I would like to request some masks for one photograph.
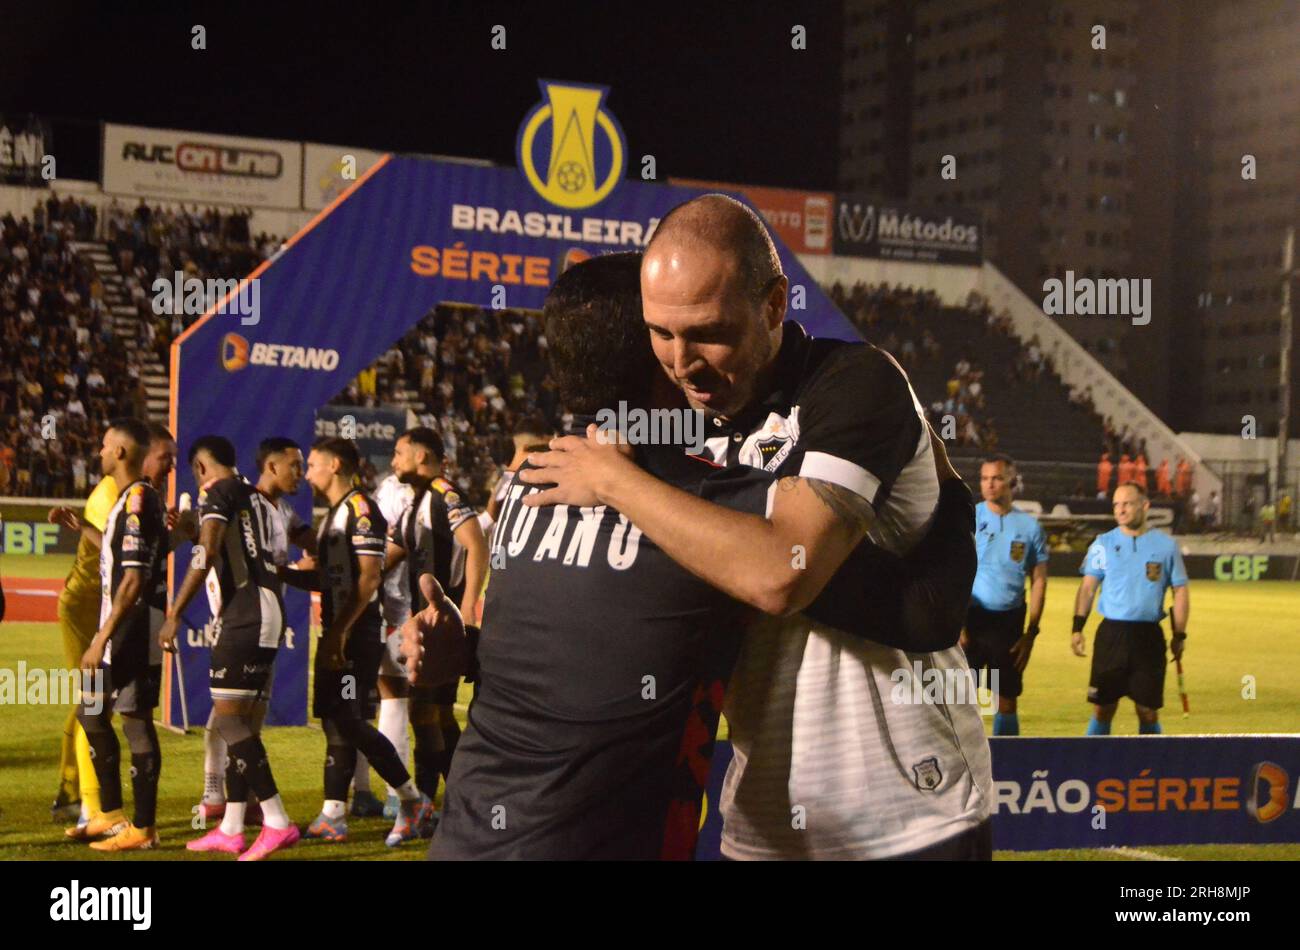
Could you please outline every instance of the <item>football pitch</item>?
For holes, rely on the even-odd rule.
[[[1184,664],[1192,714],[1183,717],[1172,672],[1166,683],[1165,732],[1172,735],[1300,732],[1300,584],[1283,582],[1192,582],[1188,648]],[[52,705],[8,705],[0,707],[0,859],[65,860],[232,860],[229,856],[199,855],[184,851],[183,843],[196,835],[192,810],[203,789],[203,745],[200,728],[184,736],[160,728],[163,764],[159,801],[159,832],[164,846],[156,852],[106,856],[64,841],[60,827],[50,820],[49,806],[57,789],[58,739],[68,710]],[[1027,736],[1073,736],[1082,734],[1090,710],[1084,701],[1089,663],[1069,652],[1069,632],[1076,581],[1054,577],[1049,583],[1046,610],[1020,702],[1021,732]],[[310,726],[267,729],[266,742],[279,787],[291,817],[302,826],[320,811],[324,736],[314,721]],[[1300,844],[1162,846],[1139,849],[997,852],[998,860],[1250,859],[1254,860],[1300,859]],[[296,860],[418,859],[424,856],[425,846],[417,841],[391,850],[382,841],[391,823],[383,819],[349,819],[351,839],[342,845],[305,841],[284,856]],[[57,623],[6,620],[0,627],[0,669],[15,670],[20,660],[30,669],[59,669],[64,662]],[[60,580],[68,569],[69,557],[5,556],[0,562],[11,611],[22,579]],[[1115,720],[1114,735],[1137,734],[1132,705],[1124,701]],[[463,685],[456,710],[462,724],[471,689]],[[382,798],[383,782],[372,774],[372,787]],[[1089,645],[1098,620],[1095,612],[1088,625]],[[124,771],[124,789],[130,809],[129,779]]]

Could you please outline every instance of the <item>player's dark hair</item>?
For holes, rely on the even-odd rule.
[[[301,446],[293,439],[283,436],[271,436],[262,440],[259,444],[256,459],[257,469],[259,473],[263,470],[266,460],[272,455],[292,449],[301,450]]]
[[[1116,488],[1117,492],[1119,488],[1126,487],[1130,487],[1136,490],[1140,496],[1144,498],[1148,497],[1147,490],[1139,483],[1131,480],[1120,483]]]
[[[572,266],[556,280],[543,305],[543,317],[551,372],[562,404],[574,413],[593,414],[600,408],[614,408],[620,400],[636,405],[643,403],[654,369],[654,358],[642,314],[640,288],[640,252],[620,252],[596,257]]]
[[[151,421],[147,425],[150,437],[150,442],[165,441],[175,442],[174,437],[168,428],[157,422]]]
[[[994,453],[981,459],[981,466],[991,464],[1002,464],[1009,468],[1016,468],[1016,463],[1010,456],[1003,453]]]
[[[107,426],[107,430],[114,430],[126,435],[129,439],[142,449],[147,448],[151,440],[150,430],[147,424],[140,420],[132,417],[119,417],[110,421]]]
[[[312,450],[330,454],[340,461],[340,472],[345,478],[349,478],[357,473],[360,467],[360,457],[354,442],[343,438],[326,436],[318,439],[313,443]]]
[[[712,193],[692,199],[670,210],[658,223],[647,246],[647,253],[652,250],[657,242],[671,238],[691,244],[710,246],[734,254],[747,295],[756,301],[763,299],[775,278],[783,274],[781,261],[768,229],[760,216],[748,206],[727,195]]]
[[[188,453],[188,460],[191,465],[199,451],[207,451],[214,461],[223,466],[233,468],[236,464],[237,458],[234,446],[228,438],[214,434],[208,434],[200,437],[193,442]]]
[[[401,437],[406,439],[414,445],[429,451],[441,462],[445,457],[445,448],[442,438],[438,432],[429,426],[419,426],[406,431]]]

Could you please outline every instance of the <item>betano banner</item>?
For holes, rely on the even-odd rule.
[[[317,411],[441,301],[483,306],[539,309],[553,280],[567,263],[605,252],[643,248],[660,217],[701,190],[624,179],[627,149],[617,122],[605,108],[602,87],[542,82],[542,99],[520,124],[516,139],[519,169],[485,167],[408,157],[385,157],[253,275],[259,282],[257,317],[212,311],[174,342],[171,355],[172,421],[182,459],[197,436],[219,432],[235,442],[242,471],[253,472],[257,442],[273,433],[311,444]],[[286,601],[292,634],[277,660],[270,723],[301,724],[306,718],[308,602],[305,594],[290,590]],[[186,614],[180,655],[190,722],[202,721],[208,711],[208,656],[212,630],[205,599],[197,598]],[[805,287],[804,309],[789,312],[815,335],[852,339],[859,337],[787,247],[777,241],[790,284]],[[179,721],[179,683],[172,678],[165,693],[167,721]],[[198,494],[187,466],[178,466],[174,493]],[[173,558],[176,584],[190,559],[185,547]],[[302,491],[292,502],[304,520],[309,516],[310,498]]]
[[[250,138],[185,131],[105,124],[103,134],[103,190],[108,194],[164,200],[275,209],[298,209],[302,199],[302,145],[296,142]]]
[[[1300,843],[1300,735],[1160,736],[990,739],[993,775],[991,812],[994,848],[1004,850],[1030,850],[1129,847],[1181,844]],[[722,823],[717,806],[732,748],[729,742],[718,743],[713,757],[697,860],[719,859]]]

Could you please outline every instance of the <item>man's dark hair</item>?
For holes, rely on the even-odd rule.
[[[641,252],[621,252],[595,257],[571,267],[556,280],[544,303],[543,317],[551,371],[562,404],[574,413],[593,414],[600,408],[613,408],[621,399],[633,404],[644,403],[655,361],[642,315],[640,287]]]
[[[234,446],[228,438],[214,434],[208,434],[200,437],[193,442],[188,452],[188,462],[192,464],[198,452],[206,450],[215,462],[223,466],[233,468],[236,464],[237,458]]]
[[[406,431],[401,437],[406,439],[414,445],[429,451],[441,462],[445,457],[445,448],[441,435],[432,428],[427,426],[419,426]]]
[[[168,429],[160,423],[151,421],[147,425],[150,437],[150,442],[165,441],[175,442],[174,437]]]
[[[653,250],[657,242],[670,239],[683,242],[687,246],[709,246],[735,254],[745,294],[756,302],[764,299],[774,280],[783,273],[780,258],[770,234],[761,217],[747,205],[726,195],[711,193],[690,200],[670,210],[658,223],[647,246],[647,253]]]
[[[263,470],[267,459],[272,455],[292,449],[302,450],[300,446],[294,439],[282,436],[271,436],[262,440],[259,445],[256,458],[257,469],[259,473]]]
[[[995,453],[982,458],[981,462],[981,466],[991,464],[1002,464],[1008,468],[1015,468],[1017,463],[1008,455],[1001,453]]]
[[[140,420],[132,417],[118,417],[108,422],[107,429],[117,431],[124,434],[138,446],[142,449],[146,449],[151,441],[150,429],[147,424]]]
[[[343,438],[326,436],[318,439],[312,444],[312,450],[327,453],[338,459],[341,463],[340,472],[345,478],[349,478],[357,473],[360,468],[360,457],[354,442]]]

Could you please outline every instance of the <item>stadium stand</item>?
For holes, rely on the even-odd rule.
[[[101,213],[93,204],[52,194],[20,220],[7,213],[0,221],[0,334],[6,355],[0,376],[0,495],[80,497],[98,480],[97,443],[105,421],[122,413],[165,421],[167,404],[166,358],[171,341],[195,316],[154,315],[150,287],[155,277],[179,270],[199,278],[244,276],[279,244],[273,237],[248,238],[247,212],[169,210],[142,203],[130,213],[115,201]]]
[[[157,277],[235,278],[245,276],[280,246],[277,237],[250,234],[250,212],[138,204],[130,209],[115,199],[101,209],[82,201],[52,195],[21,222],[5,217],[0,252],[0,314],[6,346],[19,356],[0,371],[0,405],[6,419],[0,438],[0,495],[81,494],[96,478],[95,435],[106,419],[121,412],[166,420],[167,364],[170,344],[198,315],[154,312],[152,286]],[[933,290],[859,282],[847,287],[838,281],[826,290],[867,339],[890,351],[906,369],[933,425],[952,434],[954,462],[967,478],[976,479],[979,457],[997,450],[1016,457],[1034,495],[1057,498],[1094,498],[1098,454],[1105,451],[1115,460],[1144,452],[1146,440],[1096,413],[1090,392],[1067,388],[1036,336],[1021,342],[1007,317],[973,291],[963,306],[944,305]],[[522,425],[553,430],[564,426],[545,367],[546,341],[536,314],[447,304],[439,306],[340,393],[336,404],[408,408],[445,434],[449,474],[474,505],[483,505],[501,467],[514,453],[510,435]],[[53,417],[58,438],[42,438],[41,422]],[[1151,487],[1159,459],[1149,459]]]
[[[860,283],[847,288],[836,282],[827,291],[868,340],[893,353],[907,371],[931,421],[942,435],[945,415],[953,414],[956,427],[954,463],[966,478],[977,480],[978,457],[998,450],[1019,460],[1021,473],[1038,493],[1059,497],[1093,497],[1090,476],[1104,438],[1103,422],[1084,397],[1075,395],[1061,381],[1052,364],[1034,338],[1024,345],[1010,333],[1006,319],[973,292],[963,307],[943,306],[932,292],[905,287],[870,286]]]
[[[474,506],[483,507],[501,465],[511,458],[514,448],[511,436],[525,421],[540,429],[555,430],[562,425],[553,383],[546,371],[546,340],[537,314],[515,310],[491,310],[456,304],[439,305],[344,390],[334,402],[365,407],[382,404],[414,410],[423,422],[443,433],[447,451],[448,474]]]

